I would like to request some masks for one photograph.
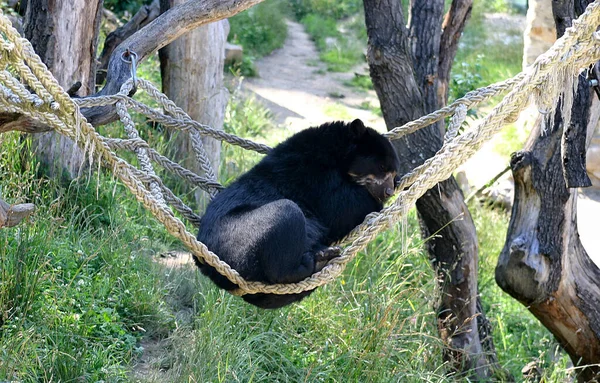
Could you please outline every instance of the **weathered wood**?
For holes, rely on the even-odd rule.
[[[441,33],[431,33],[440,29],[444,12],[444,1],[429,1],[411,0],[409,31],[413,55],[413,68],[424,99],[426,113],[430,113],[438,109],[438,97],[437,93],[438,89],[438,71],[440,59],[440,49]]]
[[[507,238],[496,268],[496,280],[500,287],[522,303],[550,330],[568,353],[576,366],[597,365],[577,370],[579,381],[588,382],[600,372],[597,366],[600,361],[600,289],[600,269],[590,260],[579,239],[576,221],[576,202],[578,193],[576,189],[567,190],[563,176],[559,146],[562,127],[560,122],[544,122],[541,118],[532,134],[540,134],[541,129],[547,132],[538,137],[532,145],[513,155],[511,162],[515,184],[515,198]]]
[[[141,6],[134,16],[124,25],[111,32],[106,38],[102,52],[98,60],[99,64],[96,76],[96,84],[101,85],[106,78],[108,65],[111,55],[118,45],[122,43],[126,39],[160,15],[160,7],[159,0],[154,0],[151,4]]]
[[[571,115],[568,125],[564,127],[561,141],[562,167],[566,184],[568,188],[582,187],[588,187],[592,184],[586,170],[586,138],[589,114],[589,107],[583,107],[578,112]],[[558,37],[562,36],[567,28],[572,25],[572,21],[576,18],[574,0],[567,1],[553,1],[552,4],[554,18]],[[589,105],[590,101],[590,97],[589,86],[585,75],[580,74],[576,94],[576,99],[583,105]]]
[[[0,114],[0,133],[11,131],[19,131],[27,133],[37,133],[50,131],[53,129],[46,125],[41,123],[34,119],[27,117],[17,113],[7,113],[3,114]]]
[[[600,378],[600,277],[600,269],[591,261],[579,239],[576,220],[577,189],[568,189],[564,176],[560,141],[566,128],[560,110],[554,116],[539,117],[523,150],[513,155],[511,165],[515,182],[515,199],[505,245],[500,255],[496,269],[496,280],[500,287],[522,303],[551,331],[577,367],[575,371],[579,382],[587,382]],[[589,87],[583,86],[575,92],[571,116],[587,115],[586,127],[589,135],[598,125],[599,113],[586,114],[590,109]],[[556,1],[556,7],[573,7],[573,1]],[[570,17],[558,16],[559,23]],[[564,27],[559,24],[556,29],[564,31]],[[599,103],[595,99],[595,108],[599,108]]]
[[[561,140],[561,158],[563,174],[568,188],[587,187],[591,186],[592,182],[587,173],[586,154],[587,131],[589,119],[589,107],[580,110],[570,116],[570,121],[564,128]],[[582,105],[590,105],[590,89],[585,75],[580,75],[576,93],[576,97]]]
[[[17,225],[31,214],[32,214],[35,209],[34,205],[30,203],[13,205],[10,205],[4,201],[0,197],[0,229],[6,227],[12,227]]]
[[[95,58],[101,11],[101,1],[72,0],[57,2],[46,0],[30,0],[25,15],[24,34],[31,42],[36,52],[52,73],[60,85],[66,88],[79,81],[83,84],[82,95],[94,93]],[[63,176],[71,180],[78,175],[84,162],[83,152],[73,141],[54,132],[49,132],[33,136],[33,147],[48,176]],[[36,127],[30,124],[29,129]]]
[[[159,51],[163,92],[188,114],[193,119],[216,129],[222,129],[228,97],[223,80],[224,53],[225,45],[229,31],[229,24],[227,20],[223,20],[201,26],[174,41]],[[173,136],[169,143],[175,159],[193,172],[200,175],[204,174],[200,163],[198,162],[189,132],[171,132]],[[202,137],[202,144],[212,167],[217,172],[219,167],[221,143],[217,140],[209,137]],[[209,200],[204,192],[200,189],[196,189],[195,196],[198,210],[202,211]],[[161,8],[163,12],[186,0],[161,0]]]
[[[438,276],[438,286],[442,289],[440,305],[438,311],[438,328],[446,346],[444,357],[456,374],[466,371],[477,379],[487,379],[495,366],[495,357],[493,349],[489,350],[490,359],[486,359],[479,335],[478,321],[477,298],[477,258],[478,248],[474,225],[457,184],[452,177],[430,190],[416,202],[425,236],[436,233],[428,242],[428,249]],[[372,80],[381,104],[382,112],[388,128],[399,126],[441,106],[438,94],[440,57],[451,57],[456,52],[445,52],[446,47],[440,47],[441,17],[444,5],[444,0],[411,2],[410,34],[405,26],[401,3],[393,0],[364,0],[365,16],[369,40],[367,56]],[[443,124],[436,124],[394,141],[394,145],[402,160],[401,171],[408,172],[436,153],[443,143]],[[447,38],[456,38],[449,29]],[[490,338],[486,336],[486,344],[492,344]],[[462,6],[455,4],[455,12]],[[469,12],[461,12],[464,16],[465,20]],[[455,45],[448,49],[457,49]]]

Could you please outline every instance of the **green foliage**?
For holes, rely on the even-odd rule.
[[[493,13],[514,13],[521,9],[525,8],[525,1],[505,0],[482,0],[482,5],[486,8],[486,12]]]
[[[241,44],[244,48],[244,53],[252,56],[261,57],[270,53],[274,50],[282,46],[287,36],[287,27],[284,16],[286,11],[284,2],[280,0],[271,0],[259,4],[230,18],[230,41],[236,44]]]
[[[481,74],[482,68],[481,62],[484,56],[479,54],[473,63],[467,62],[463,62],[458,65],[455,64],[452,69],[451,83],[450,88],[452,98],[457,99],[462,97],[469,92],[477,89],[488,84],[484,80]]]
[[[146,255],[149,248],[156,248],[156,242],[169,243],[163,229],[126,196],[126,191],[109,176],[100,175],[98,185],[94,180],[63,186],[51,180],[39,179],[35,176],[37,165],[34,159],[28,155],[30,140],[18,134],[2,134],[0,138],[3,154],[0,158],[0,185],[3,197],[11,202],[34,202],[37,208],[32,218],[17,227],[0,229],[0,381],[125,381],[128,362],[138,354],[137,342],[143,333],[142,328],[149,334],[164,336],[171,330],[174,322],[163,301],[164,292],[156,268]]]
[[[369,75],[360,75],[356,74],[352,79],[345,82],[344,81],[344,85],[360,89],[366,91],[375,89],[374,88],[372,82],[372,81]]]
[[[135,14],[142,5],[150,4],[153,0],[104,0],[104,7],[120,15],[124,15],[124,12],[128,12],[133,15]]]
[[[363,3],[359,0],[291,0],[290,3],[293,11],[298,19],[302,19],[309,15],[320,15],[324,17],[339,20],[359,13],[363,8]]]
[[[499,134],[500,134],[501,139],[497,140],[494,146],[494,150],[506,158],[509,158],[511,154],[522,149],[526,141],[530,131],[522,125],[517,126],[516,124],[512,123],[504,127]]]
[[[345,106],[341,104],[336,103],[334,104],[329,104],[325,106],[323,110],[324,114],[330,117],[335,120],[350,120],[354,117]]]
[[[356,65],[365,60],[362,50],[362,45],[355,40],[351,40],[338,31],[337,20],[318,14],[309,14],[301,20],[305,27],[307,32],[315,42],[320,54],[321,60],[327,64],[328,70],[336,72],[344,72],[349,70]]]
[[[287,36],[287,25],[285,20],[285,16],[288,11],[286,3],[282,0],[268,0],[234,16],[229,19],[230,25],[229,41],[242,46],[244,50],[243,60],[239,63],[235,63],[232,70],[240,75],[252,77],[257,75],[253,62],[258,58],[262,57],[283,46]]]
[[[523,44],[520,30],[507,30],[502,34],[492,33],[485,19],[484,13],[488,12],[484,4],[475,1],[471,18],[467,24],[452,68],[450,90],[450,101],[463,96],[467,92],[512,77],[521,71]]]
[[[254,63],[256,59],[255,57],[250,55],[244,54],[241,62],[236,62],[229,65],[225,69],[232,73],[231,74],[237,77],[241,76],[248,77],[254,77],[258,76],[258,72],[256,67]]]
[[[234,92],[231,97],[226,109],[224,125],[224,130],[229,133],[245,138],[256,140],[257,139],[264,139],[266,133],[274,128],[271,112],[259,103],[252,97],[242,97],[238,92]],[[243,172],[249,169],[261,159],[263,156],[255,152],[246,150],[223,142],[221,157],[220,177],[223,184],[228,184],[236,178]]]
[[[375,106],[368,101],[368,100],[364,100],[359,106],[360,108],[365,110],[369,110],[374,114],[380,117],[384,116],[382,114],[381,107],[379,106]]]

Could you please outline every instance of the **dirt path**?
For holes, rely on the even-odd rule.
[[[385,126],[382,118],[374,114],[369,110],[361,109],[360,105],[367,102],[378,106],[378,101],[373,91],[365,92],[343,85],[344,81],[350,81],[355,73],[337,73],[327,72],[326,67],[319,59],[318,51],[301,24],[288,20],[288,37],[283,47],[256,62],[257,69],[260,77],[246,79],[244,86],[255,94],[275,115],[277,122],[296,131],[331,120],[360,118],[374,128],[384,130]],[[364,67],[358,67],[354,72],[367,73],[365,63]]]

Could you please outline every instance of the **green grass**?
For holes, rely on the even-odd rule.
[[[568,374],[566,370],[569,360],[568,356],[560,350],[559,346],[550,332],[540,324],[538,320],[518,302],[502,291],[495,282],[494,271],[498,256],[504,244],[505,234],[508,227],[508,216],[504,211],[480,206],[473,203],[469,207],[477,228],[477,232],[480,245],[479,260],[479,290],[486,314],[494,329],[493,336],[500,363],[511,372],[514,377],[520,377],[520,371],[525,364],[535,360],[539,360],[538,364],[543,370],[549,382],[561,382],[568,381]]]
[[[365,61],[363,53],[363,44],[358,41],[349,37],[338,30],[338,23],[335,19],[319,14],[308,14],[300,20],[315,43],[320,53],[320,59],[327,64],[328,71],[339,72],[344,72]]]
[[[258,75],[254,66],[254,61],[259,58],[268,55],[273,51],[283,46],[287,36],[287,26],[285,18],[289,11],[286,3],[281,0],[268,0],[234,16],[229,19],[230,25],[230,31],[228,39],[232,43],[241,45],[244,50],[244,57],[241,63],[236,63],[229,69],[242,75],[251,77]]]
[[[291,0],[290,3],[291,8],[295,15],[300,19],[312,14],[318,14],[333,19],[338,20],[353,16],[354,15],[361,12],[363,5],[362,1],[358,0]]]
[[[38,164],[27,156],[14,156],[28,147],[28,141],[17,134],[2,134],[0,138],[3,154],[0,160],[1,184],[4,198],[12,202],[32,201],[38,207],[30,220],[15,228],[0,229],[0,350],[0,381],[100,381],[125,381],[129,362],[138,355],[137,343],[142,335],[165,337],[176,324],[163,299],[165,294],[155,266],[148,256],[174,242],[131,198],[125,198],[124,187],[115,184],[111,176],[100,175],[101,186],[94,181],[61,185],[34,176]]]
[[[356,75],[350,80],[344,82],[344,85],[365,91],[373,90],[374,88],[372,82],[372,81],[369,75],[358,75],[354,74]]]
[[[321,288],[300,303],[275,311],[263,311],[221,291],[191,269],[174,269],[169,272],[169,280],[174,281],[172,294],[186,297],[186,306],[194,309],[194,319],[179,325],[169,338],[165,350],[158,356],[153,368],[165,370],[150,377],[149,382],[171,381],[258,382],[266,381],[311,382],[351,381],[388,382],[392,381],[413,382],[452,382],[444,374],[440,341],[437,336],[435,308],[436,298],[435,277],[423,248],[414,209],[405,220],[379,236],[349,265],[340,278]],[[502,232],[506,231],[508,216],[503,212],[472,205],[471,209],[480,235],[480,289],[488,317],[494,328],[493,335],[501,365],[517,377],[525,364],[537,359],[549,382],[566,382],[568,359],[563,353],[554,354],[558,347],[551,335],[524,307],[501,291],[493,282],[493,272],[498,254],[503,244]]]
[[[176,276],[176,280],[183,280],[192,285],[187,290],[203,292],[195,295],[192,306],[197,310],[194,322],[180,328],[172,334],[170,349],[156,365],[167,366],[167,374],[156,380],[179,382],[190,381],[242,382],[285,381],[293,382],[314,381],[398,381],[419,382],[426,378],[444,382],[440,366],[440,343],[435,334],[434,312],[428,302],[432,294],[434,277],[425,254],[415,249],[420,241],[417,234],[411,234],[404,243],[411,250],[403,252],[398,240],[402,237],[401,225],[397,225],[394,231],[380,235],[347,269],[341,278],[317,291],[299,304],[275,311],[263,311],[244,303],[241,299],[225,294],[203,279]],[[411,214],[409,232],[414,233],[415,215]],[[189,271],[177,270],[178,275],[186,275]]]
[[[270,53],[274,50],[282,46],[287,36],[287,27],[284,17],[287,12],[284,1],[276,0],[268,0],[253,7],[230,18],[230,28],[229,41],[244,46],[244,52],[252,56],[262,57]]]
[[[0,230],[0,343],[0,380],[35,381],[132,381],[129,371],[141,353],[140,339],[165,339],[145,381],[168,382],[200,381],[223,382],[301,381],[446,382],[441,354],[442,346],[437,336],[435,306],[436,296],[435,277],[422,246],[415,212],[375,239],[347,268],[342,276],[298,304],[276,311],[262,311],[218,289],[193,267],[166,269],[151,261],[151,255],[179,246],[110,175],[101,174],[99,180],[64,186],[35,177],[36,162],[18,154],[28,150],[28,141],[15,134],[2,134],[1,139],[0,182],[4,198],[12,202],[33,202],[39,207],[32,219],[16,228]],[[480,291],[494,330],[493,334],[501,364],[517,377],[525,364],[538,358],[550,382],[565,382],[567,359],[561,352],[554,360],[555,340],[524,307],[499,290],[492,277],[509,219],[505,213],[472,205],[471,209],[480,237]],[[228,112],[227,130],[263,141],[270,137],[269,114],[252,99],[235,98]],[[237,161],[228,178],[244,171],[260,158],[228,151],[226,161]]]
[[[454,62],[451,74],[450,93],[450,100],[462,97],[466,93],[477,88],[512,77],[521,71],[523,46],[519,31],[509,31],[506,41],[493,39],[493,33],[486,24],[484,12],[490,12],[483,3],[475,2],[472,15],[461,38],[461,43]]]
[[[351,120],[353,117],[349,110],[343,105],[335,103],[337,104],[330,104],[326,105],[323,109],[324,114],[331,118],[335,120]]]

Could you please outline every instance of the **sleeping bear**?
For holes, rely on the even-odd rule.
[[[370,213],[381,210],[386,199],[391,196],[398,181],[399,161],[392,145],[386,138],[357,119],[351,123],[333,122],[301,131],[275,147],[259,163],[221,192],[210,202],[201,221],[197,238],[247,280],[271,284],[299,282],[323,268],[329,260],[340,255],[340,248],[328,246],[344,237]],[[279,308],[302,299],[310,294],[312,290],[296,294],[245,294],[242,298],[252,304],[265,309]],[[207,264],[197,263],[200,269],[220,288],[232,290],[238,287]]]

